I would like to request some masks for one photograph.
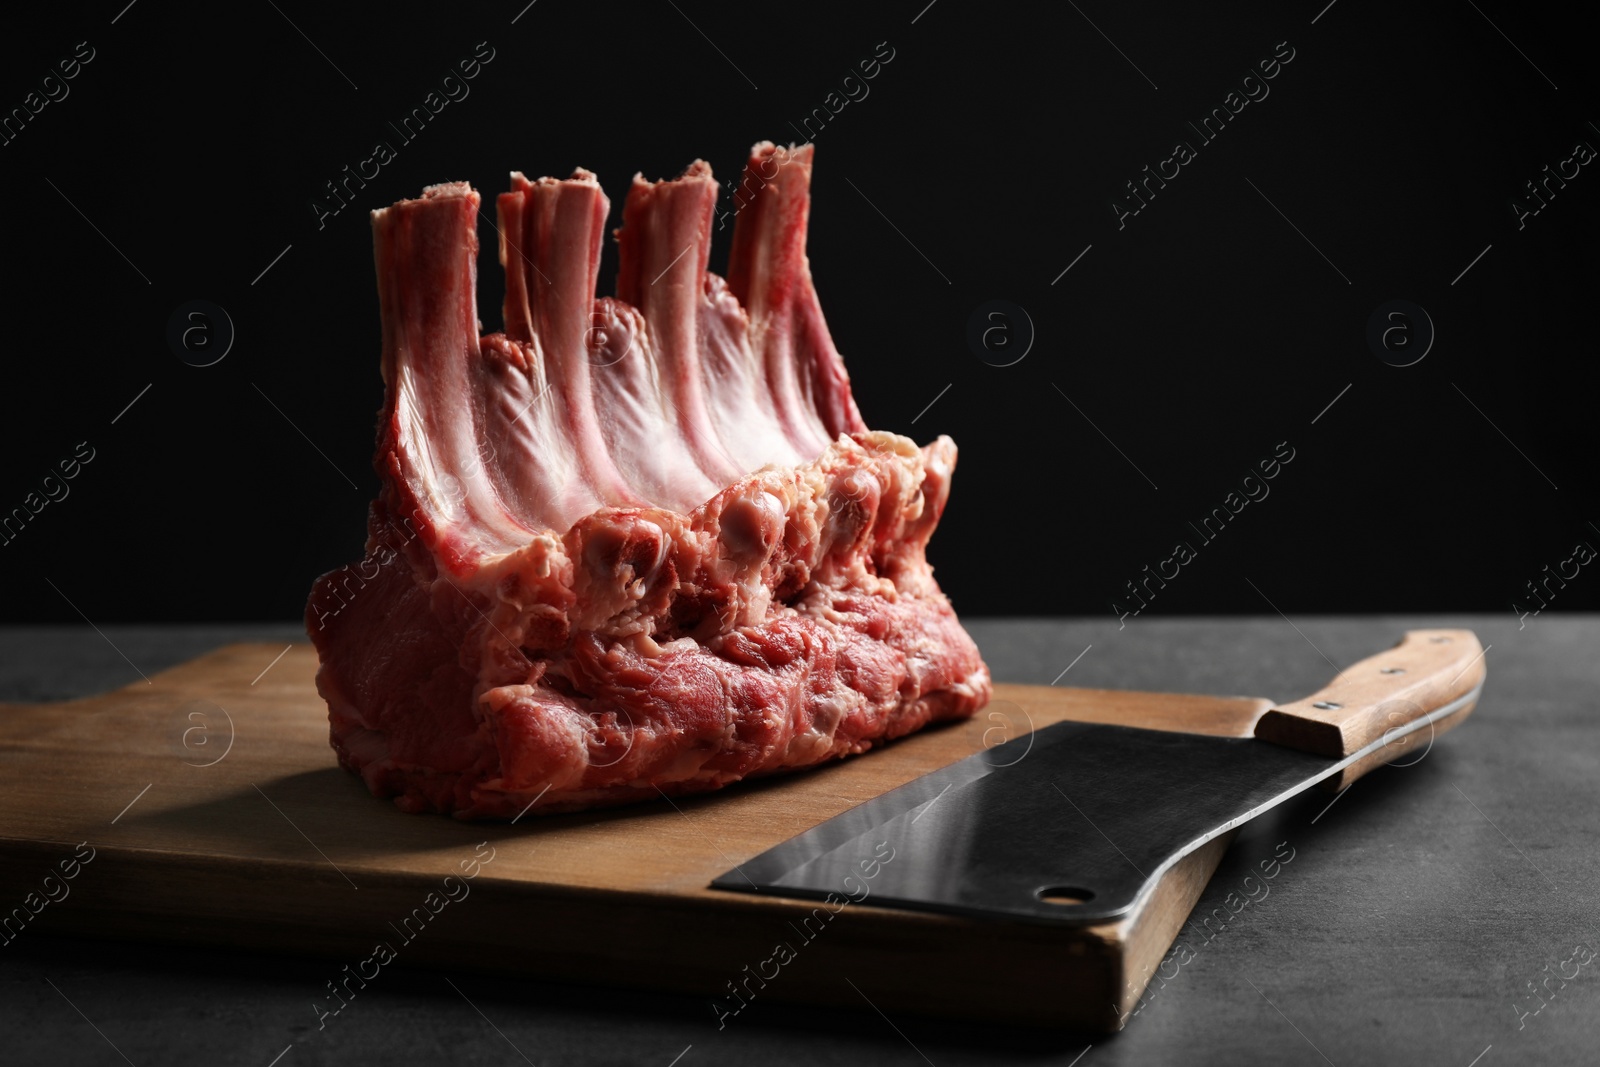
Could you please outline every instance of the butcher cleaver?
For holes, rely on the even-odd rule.
[[[1396,760],[1408,764],[1424,757],[1436,737],[1464,720],[1478,701],[1486,672],[1483,650],[1471,630],[1415,630],[1391,650],[1355,664],[1314,695],[1267,710],[1256,722],[1253,737],[1224,737],[1075,722],[1057,723],[965,758],[865,802],[739,865],[711,883],[714,888],[804,898],[859,899],[862,856],[885,856],[878,843],[888,842],[892,862],[873,863],[866,903],[1004,920],[1081,925],[1117,919],[1135,910],[1169,868],[1203,844],[1317,784],[1339,790],[1378,765]]]

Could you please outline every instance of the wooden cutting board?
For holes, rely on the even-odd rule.
[[[51,705],[0,706],[0,908],[0,942],[38,930],[319,955],[330,959],[329,978],[350,994],[389,963],[497,971],[559,981],[667,989],[705,997],[709,1019],[729,1025],[748,1000],[789,1000],[924,1014],[1107,1031],[1118,1028],[1191,910],[1231,839],[1227,834],[1175,865],[1141,911],[1122,921],[1077,929],[988,922],[874,906],[868,899],[833,913],[814,902],[710,890],[712,878],[842,811],[923,774],[1027,731],[1066,719],[1246,737],[1269,700],[997,684],[993,705],[968,722],[924,731],[861,757],[712,794],[601,812],[478,824],[400,813],[339,767],[328,744],[325,706],[314,690],[315,653],[309,645],[277,646],[238,643],[111,694]],[[341,1006],[327,988],[325,1011]]]

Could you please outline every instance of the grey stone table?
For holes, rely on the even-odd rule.
[[[1226,927],[1161,978],[1122,1034],[1109,1038],[1020,1032],[928,1019],[756,1003],[720,1032],[707,1004],[689,998],[401,969],[362,994],[336,1027],[318,1033],[311,1004],[326,975],[316,960],[24,935],[0,950],[0,1060],[7,1063],[308,1065],[428,1063],[695,1066],[706,1064],[1182,1064],[1390,1064],[1492,1067],[1510,1063],[1600,1063],[1600,959],[1580,968],[1574,947],[1600,948],[1600,725],[1600,618],[1546,615],[1520,623],[1509,611],[1489,617],[1154,620],[976,620],[970,625],[999,680],[1251,695],[1287,700],[1315,689],[1343,665],[1392,644],[1406,626],[1471,626],[1490,649],[1487,691],[1474,717],[1413,766],[1377,770],[1329,807],[1326,794],[1305,795],[1250,826],[1237,839],[1197,910],[1221,907],[1259,860],[1292,848],[1293,860]],[[43,700],[83,695],[133,680],[129,659],[147,673],[235,639],[295,640],[294,625],[32,629],[0,630],[0,701]]]

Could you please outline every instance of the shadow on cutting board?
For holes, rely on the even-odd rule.
[[[795,785],[802,779],[828,774],[834,763],[793,773],[737,783],[713,792],[566,814],[526,815],[513,824],[506,820],[464,821],[433,813],[404,813],[387,799],[373,796],[359,777],[335,766],[262,780],[197,803],[165,808],[135,809],[122,819],[122,825],[140,832],[141,846],[212,852],[242,852],[259,859],[305,860],[308,839],[329,855],[356,863],[382,861],[384,857],[434,852],[469,853],[478,842],[540,844],[540,838],[556,832],[566,837],[592,827],[611,833],[627,833],[639,823],[664,817],[693,819],[701,809]],[[851,804],[869,798],[838,797]]]

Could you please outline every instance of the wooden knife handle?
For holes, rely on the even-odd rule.
[[[1399,729],[1472,693],[1480,687],[1486,675],[1484,652],[1474,632],[1467,630],[1412,630],[1393,649],[1351,665],[1317,693],[1267,711],[1255,725],[1255,738],[1332,758],[1347,757],[1388,736],[1392,739],[1325,782],[1324,786],[1340,789],[1375,767],[1403,757],[1420,759],[1437,736],[1463,721],[1476,705],[1476,696],[1444,718],[1401,737]]]

